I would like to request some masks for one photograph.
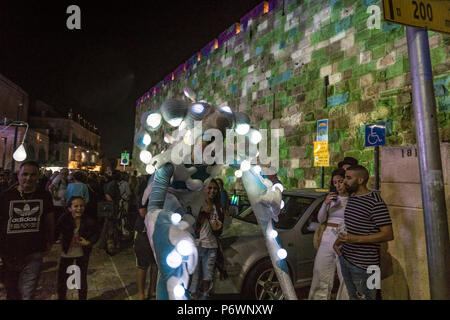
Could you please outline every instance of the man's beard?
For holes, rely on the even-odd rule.
[[[358,190],[358,184],[354,184],[349,186],[347,185],[345,185],[345,188],[350,195],[354,193]]]

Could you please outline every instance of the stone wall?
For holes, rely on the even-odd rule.
[[[414,121],[405,28],[399,25],[383,22],[382,16],[373,14],[373,6],[382,9],[381,1],[368,0],[324,1],[271,1],[272,10],[265,14],[263,12],[249,20],[246,27],[241,25],[240,32],[216,49],[212,48],[210,55],[200,54],[201,60],[188,64],[189,68],[184,72],[178,73],[174,80],[168,77],[157,86],[157,93],[149,92],[138,100],[136,118],[136,132],[140,126],[140,118],[143,112],[157,108],[168,97],[182,97],[182,87],[186,85],[194,89],[200,98],[219,104],[227,104],[235,111],[245,111],[250,115],[253,123],[260,128],[283,128],[280,140],[280,166],[279,177],[288,188],[320,186],[320,168],[313,168],[313,142],[316,137],[316,120],[329,118],[330,164],[335,165],[345,156],[354,156],[373,173],[373,148],[364,148],[364,124],[386,121],[387,127],[387,145],[392,146],[415,144]],[[440,140],[450,141],[450,122],[449,118],[450,102],[450,36],[429,31],[429,37],[437,103]],[[325,181],[329,181],[332,168],[327,168]],[[140,172],[144,172],[144,167],[136,161],[135,166]],[[164,145],[164,141],[158,141],[159,149]],[[378,29],[376,25],[377,18],[381,20]],[[138,159],[135,148],[133,158]],[[325,85],[326,76],[329,84]]]
[[[415,145],[409,146],[381,148],[381,160],[383,164],[381,175],[381,192],[390,212],[392,219],[395,239],[386,246],[382,252],[382,272],[383,276],[382,289],[384,299],[430,299],[428,266],[427,257],[421,189],[417,150]],[[444,180],[446,205],[447,211],[450,207],[450,143],[441,143],[441,155]],[[450,224],[450,215],[447,215],[449,226]]]

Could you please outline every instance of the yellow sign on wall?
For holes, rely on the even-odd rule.
[[[383,0],[383,10],[384,20],[415,27],[426,28],[430,30],[441,32],[450,33],[450,1],[446,0]]]
[[[328,141],[314,141],[314,166],[319,167],[329,167],[329,157]]]

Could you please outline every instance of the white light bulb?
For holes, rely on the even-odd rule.
[[[182,285],[179,285],[175,286],[173,290],[175,297],[180,298],[184,296],[185,294],[185,290],[183,286]]]
[[[191,146],[192,145],[194,144],[191,130],[188,130],[185,135],[183,139],[184,143]]]
[[[150,164],[146,166],[146,172],[151,175],[152,174],[156,171],[156,168],[152,165]]]
[[[251,168],[251,164],[250,161],[246,160],[245,160],[241,163],[240,170],[243,172],[247,171]]]
[[[260,132],[257,130],[252,130],[250,137],[250,142],[253,144],[257,144],[262,141],[262,136]]]
[[[177,118],[171,119],[167,122],[173,127],[178,127],[181,123],[183,120],[183,118],[181,117]]]
[[[177,213],[173,213],[171,216],[171,220],[174,225],[175,225],[179,224],[182,219],[182,216],[181,215]]]
[[[229,113],[231,114],[232,112],[231,108],[228,106],[222,106],[224,107],[220,107],[220,110],[224,112]]]
[[[169,265],[170,267],[175,269],[176,268],[180,266],[182,262],[182,257],[179,253],[174,250],[167,256],[166,261],[168,266]]]
[[[147,146],[151,143],[151,136],[147,133],[146,133],[143,138],[143,143],[146,147]]]
[[[262,170],[260,166],[258,165],[253,168],[253,169],[256,174],[260,174]]]
[[[236,129],[234,130],[240,135],[245,135],[249,132],[250,128],[250,125],[245,123],[237,125]]]
[[[149,164],[151,162],[152,156],[150,152],[146,150],[142,150],[144,151],[141,151],[140,156],[140,160],[145,164]]]
[[[275,239],[278,235],[278,232],[275,230],[271,230],[268,234],[270,238],[271,238]]]
[[[203,105],[196,103],[198,104],[194,104],[191,108],[193,112],[197,114],[201,114],[205,109]]]
[[[180,240],[176,246],[176,250],[179,251],[177,252],[183,256],[187,256],[191,255],[193,251],[193,247],[192,243],[187,240]]]
[[[275,191],[275,189],[279,189],[281,193],[284,191],[284,188],[282,184],[280,183],[275,183],[277,184],[273,185],[272,190]]]
[[[283,209],[285,205],[284,201],[282,200],[280,205],[280,209]]]
[[[235,176],[238,178],[241,178],[243,174],[244,173],[240,170],[236,170],[235,172]]]
[[[284,249],[279,249],[277,252],[277,254],[278,258],[283,259],[285,259],[287,256],[287,251]]]
[[[148,116],[146,121],[148,125],[152,128],[156,128],[160,125],[162,118],[161,114],[157,113],[153,113]]]
[[[27,156],[25,149],[22,143],[16,150],[13,154],[13,159],[16,161],[20,162],[25,160]]]

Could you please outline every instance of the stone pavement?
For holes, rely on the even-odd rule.
[[[133,251],[132,241],[122,242],[120,252],[113,256],[109,256],[104,250],[94,247],[91,254],[88,270],[88,300],[137,300],[136,272],[134,250]],[[56,290],[57,272],[58,264],[61,251],[61,245],[55,244],[49,255],[45,257],[38,287],[36,293],[36,300],[57,300],[57,295]],[[239,295],[217,294],[211,298],[215,300],[239,300]],[[308,298],[309,287],[296,289],[298,299],[302,300]],[[67,290],[67,300],[78,300],[78,295],[77,290]],[[2,284],[0,284],[0,300],[6,300],[6,293]],[[335,293],[338,290],[333,290],[333,300]],[[148,274],[147,276],[147,288],[148,286]]]
[[[88,300],[137,300],[136,272],[134,252],[131,241],[122,243],[122,248],[119,253],[113,256],[109,256],[104,250],[94,247],[91,254],[88,270]],[[56,243],[48,256],[44,260],[41,276],[36,294],[36,300],[57,300],[56,287],[58,262],[61,250],[61,246]],[[67,295],[67,300],[78,300],[77,290],[68,290]],[[2,284],[0,291],[0,300],[6,300],[6,293]]]

